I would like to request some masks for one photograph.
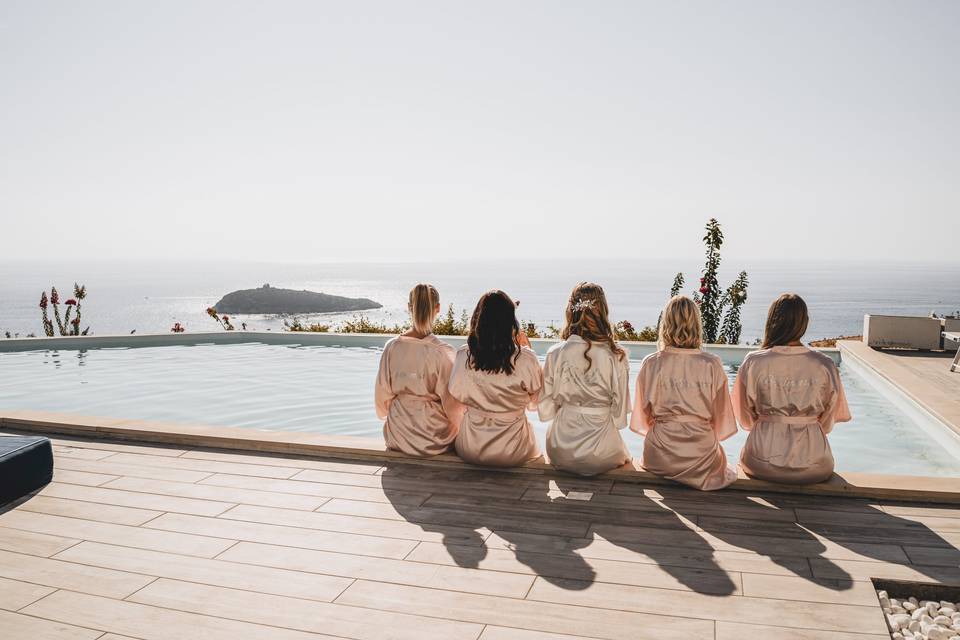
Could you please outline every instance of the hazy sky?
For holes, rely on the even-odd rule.
[[[49,255],[290,260],[522,257],[654,257],[699,255],[703,221],[716,215],[728,234],[728,254],[738,258],[960,259],[960,1],[842,1],[480,2],[87,1],[0,1],[0,259]]]

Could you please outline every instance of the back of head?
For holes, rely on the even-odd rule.
[[[593,365],[589,355],[591,342],[605,342],[620,359],[625,358],[625,351],[616,343],[612,326],[609,319],[609,309],[603,288],[597,284],[589,282],[580,282],[571,292],[565,312],[565,325],[560,336],[565,340],[572,335],[576,335],[589,342],[585,354],[588,364],[588,369]]]
[[[433,322],[439,303],[439,295],[437,290],[432,284],[419,283],[410,291],[408,304],[414,330],[422,334],[428,334],[432,332]]]
[[[796,294],[786,293],[777,298],[771,305],[768,311],[762,348],[766,349],[777,346],[784,346],[801,340],[807,329],[809,321],[808,309],[804,300]]]
[[[486,293],[481,297],[472,315],[467,343],[469,351],[468,362],[472,369],[493,373],[512,373],[516,361],[520,353],[520,348],[516,341],[520,328],[516,315],[516,305],[507,294],[499,290],[494,290]]]
[[[660,348],[671,347],[687,349],[701,348],[703,337],[703,332],[701,315],[698,305],[687,296],[677,295],[670,299],[665,307],[660,321],[658,343]]]

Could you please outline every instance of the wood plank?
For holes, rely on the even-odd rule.
[[[482,544],[482,539],[488,532],[478,532],[468,527],[448,526],[444,525],[424,527],[410,522],[348,516],[318,512],[298,511],[248,505],[241,505],[231,509],[220,516],[221,519],[239,520],[327,531],[413,540],[447,540],[464,544]]]
[[[859,526],[890,528],[907,531],[906,535],[915,535],[919,532],[928,535],[934,535],[939,531],[960,531],[960,518],[913,514],[893,515],[883,510],[866,511],[862,513],[856,513],[846,512],[842,513],[812,509],[797,509],[797,521],[803,523],[830,524],[835,525],[848,524]]]
[[[406,558],[413,561],[449,565],[469,566],[492,571],[506,571],[553,578],[573,579],[655,587],[667,589],[693,590],[721,595],[729,595],[742,592],[740,574],[716,570],[705,570],[609,560],[588,559],[575,553],[561,554],[550,554],[531,552],[521,547],[509,550],[422,543]]]
[[[176,457],[171,458],[128,453],[117,453],[110,459],[111,463],[142,465],[164,468],[214,473],[221,473],[283,479],[288,478],[298,473],[301,469],[241,462],[233,462]]]
[[[106,504],[97,504],[43,495],[38,495],[17,506],[19,510],[112,523],[137,526],[158,516],[163,512],[136,508],[118,506]]]
[[[472,482],[459,480],[455,483],[442,484],[432,480],[397,474],[365,475],[316,470],[303,470],[293,476],[293,480],[334,484],[347,484],[355,486],[382,488],[386,490],[409,492],[442,492],[446,490],[454,491],[458,494],[464,494],[482,497],[498,497],[518,499],[522,496],[525,490],[524,486],[510,483]]]
[[[413,611],[426,615],[478,623],[564,634],[584,635],[611,640],[662,639],[667,632],[672,637],[695,639],[714,639],[714,625],[712,621],[687,619],[668,615],[652,615],[637,613],[576,607],[524,600],[450,592],[365,581],[356,581],[335,602],[398,612]]]
[[[110,452],[141,453],[147,455],[154,455],[170,457],[176,457],[185,454],[189,449],[179,448],[161,443],[145,445],[136,444],[132,442],[120,442],[104,439],[80,438],[62,435],[49,436],[54,445]]]
[[[864,543],[852,540],[841,543],[809,532],[805,539],[797,537],[782,539],[770,536],[741,533],[724,533],[708,532],[700,529],[696,531],[668,530],[646,527],[626,527],[605,524],[592,527],[590,533],[617,544],[650,543],[665,545],[702,548],[706,546],[713,549],[749,552],[765,555],[812,557],[822,557],[834,559],[881,559],[894,562],[909,562],[900,544]]]
[[[514,628],[500,627],[487,625],[481,634],[479,640],[597,640],[584,636],[575,636]]]
[[[227,462],[238,462],[280,466],[301,469],[311,469],[349,473],[372,474],[384,468],[381,464],[358,461],[329,459],[303,458],[266,453],[254,454],[246,454],[239,452],[208,450],[194,450],[186,453],[181,457],[205,460],[215,460]]]
[[[46,557],[53,555],[80,542],[80,540],[66,537],[41,534],[3,527],[0,527],[0,550],[12,551]]]
[[[886,625],[877,607],[801,602],[740,596],[724,598],[690,592],[598,583],[591,584],[566,581],[547,581],[538,577],[527,599],[559,604],[651,613],[665,611],[686,618],[810,629],[878,634],[885,631]]]
[[[448,590],[521,598],[525,596],[533,581],[533,576],[495,571],[483,571],[453,566],[437,566],[417,562],[360,556],[349,554],[350,549],[344,549],[344,554],[269,545],[241,542],[220,555],[221,559],[300,571]]]
[[[787,600],[861,605],[866,606],[878,606],[877,595],[871,583],[845,580],[783,576],[743,574],[743,594],[748,596]]]
[[[99,504],[150,509],[154,511],[184,513],[195,515],[215,516],[234,506],[236,503],[168,496],[121,490],[110,487],[85,487],[55,483],[51,483],[42,491],[41,495]],[[161,482],[141,479],[129,479],[135,482]],[[182,482],[185,486],[193,487],[197,485]]]
[[[118,478],[121,476],[99,473],[93,473],[67,470],[62,468],[58,468],[55,460],[55,466],[53,474],[53,482],[74,484],[86,486],[97,486]]]
[[[716,640],[751,640],[755,638],[769,638],[779,640],[889,640],[889,634],[867,634],[814,630],[793,629],[781,627],[741,624],[733,622],[719,621],[716,625]]]
[[[929,516],[945,518],[956,518],[960,519],[960,509],[955,507],[937,506],[923,506],[898,503],[896,504],[886,504],[880,505],[884,512],[896,516]]]
[[[17,613],[7,612],[0,610],[0,628],[3,632],[3,637],[9,640],[25,639],[36,640],[95,640],[100,637],[103,632],[41,619]]]
[[[225,474],[216,474],[204,480],[201,484],[247,489],[256,489],[281,493],[285,493],[333,498],[344,498],[377,502],[389,502],[418,505],[429,497],[429,492],[415,492],[385,490],[377,488],[288,480],[255,478]]]
[[[23,609],[22,613],[46,619],[92,628],[100,629],[117,634],[148,640],[179,640],[199,638],[206,640],[234,640],[252,638],[259,640],[332,640],[332,636],[324,636],[212,617],[66,591],[59,591]]]
[[[0,526],[52,535],[71,535],[84,540],[204,557],[214,557],[236,542],[236,539],[225,539],[105,523],[101,523],[78,519],[16,510],[0,515]]]
[[[166,514],[148,523],[146,530],[158,529],[166,531],[217,537],[229,536],[233,539],[254,542],[337,552],[349,549],[352,554],[403,559],[417,543],[411,540],[330,532],[319,534],[316,530],[269,524],[174,514]],[[176,552],[176,549],[159,549]]]
[[[904,549],[912,563],[923,565],[939,565],[952,567],[956,567],[960,566],[960,550],[954,548],[946,549],[947,548],[914,546],[906,545]]]
[[[11,580],[17,580],[52,587],[86,592],[107,597],[124,598],[152,581],[153,577],[76,564],[59,560],[4,551],[0,551],[0,575]]]
[[[131,601],[185,611],[310,632],[322,632],[359,640],[382,640],[386,629],[390,629],[390,637],[396,640],[475,640],[482,629],[477,625],[401,613],[394,613],[368,608],[361,608],[282,597],[160,579],[131,597]],[[430,593],[444,593],[431,589]],[[418,610],[415,606],[408,611]]]
[[[767,556],[745,551],[716,550],[705,544],[701,546],[675,546],[651,544],[638,542],[624,543],[613,543],[598,537],[586,538],[569,538],[512,532],[495,532],[484,541],[489,548],[515,549],[536,553],[556,553],[565,554],[573,552],[588,558],[644,563],[705,570],[718,569],[730,572],[744,572],[789,575],[812,576],[806,557],[771,555]]]
[[[814,576],[822,578],[847,578],[855,580],[867,581],[873,578],[882,578],[913,581],[935,581],[950,584],[960,583],[960,568],[947,566],[922,565],[916,564],[911,565],[879,562],[844,560],[831,561],[822,559],[810,558],[811,565]]]
[[[92,449],[82,448],[53,444],[52,449],[55,458],[70,458],[86,460],[100,460],[115,455],[115,452]]]
[[[81,564],[186,581],[320,601],[332,601],[353,581],[345,578],[294,571],[251,564],[242,564],[221,559],[208,559],[88,542],[82,543],[58,555],[57,559]],[[289,549],[300,554],[305,551]]]
[[[234,504],[249,504],[289,509],[314,510],[327,502],[330,498],[263,491],[252,489],[240,489],[209,485],[134,478],[120,478],[102,485],[106,489],[128,490],[139,496],[152,494],[204,501],[219,504],[223,501],[230,501],[228,508]],[[173,512],[188,513],[182,505],[177,509],[167,509]],[[192,515],[215,515],[195,513]]]
[[[15,611],[54,592],[55,589],[48,587],[17,580],[0,577],[0,609]]]
[[[114,476],[124,476],[186,482],[196,482],[210,476],[212,473],[132,464],[121,464],[113,462],[109,459],[102,461],[93,461],[66,459],[55,460],[56,469],[60,469],[90,473],[107,474]]]

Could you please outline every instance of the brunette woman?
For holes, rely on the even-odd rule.
[[[455,353],[453,347],[433,335],[432,327],[439,310],[439,294],[431,284],[418,284],[410,292],[408,305],[413,327],[405,333],[387,342],[381,357],[380,366],[375,388],[375,403],[378,416],[385,420],[383,433],[387,448],[415,456],[431,456],[449,451],[456,436],[463,411],[462,405],[449,394],[448,384]]]
[[[825,481],[833,474],[834,460],[827,436],[835,423],[849,421],[851,417],[837,367],[830,358],[803,345],[801,341],[809,322],[807,306],[799,295],[785,293],[770,305],[761,349],[746,356],[739,370],[733,392],[734,409],[741,426],[750,432],[741,454],[741,468],[750,476],[769,481],[792,484],[805,484]]]
[[[736,479],[736,471],[730,467],[720,442],[736,433],[737,427],[728,390],[728,380],[720,358],[701,350],[702,336],[702,322],[699,309],[694,301],[684,296],[675,296],[666,305],[660,322],[659,351],[644,359],[638,375],[631,429],[644,436],[643,468],[655,474],[703,490],[715,490],[727,486]]]
[[[533,430],[525,414],[526,409],[535,410],[543,382],[538,360],[516,318],[516,305],[505,292],[494,290],[481,296],[472,316],[467,344],[458,350],[449,383],[450,393],[467,407],[455,443],[456,451],[461,458],[473,464],[493,466],[517,466],[540,456]]]
[[[549,349],[544,366],[544,389],[539,402],[539,416],[542,421],[553,421],[547,434],[546,449],[551,463],[557,468],[584,475],[595,475],[623,465],[631,459],[618,430],[626,428],[629,406],[629,365],[626,353],[615,341],[606,298],[602,287],[593,283],[582,282],[574,288],[569,298],[565,313],[565,325],[561,334],[563,341]]]

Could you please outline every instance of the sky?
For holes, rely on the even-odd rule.
[[[817,1],[455,1],[95,1],[0,0],[0,260],[59,258],[282,261],[660,258],[699,256],[704,221],[716,216],[725,227],[727,254],[740,259],[960,261],[960,1]]]

